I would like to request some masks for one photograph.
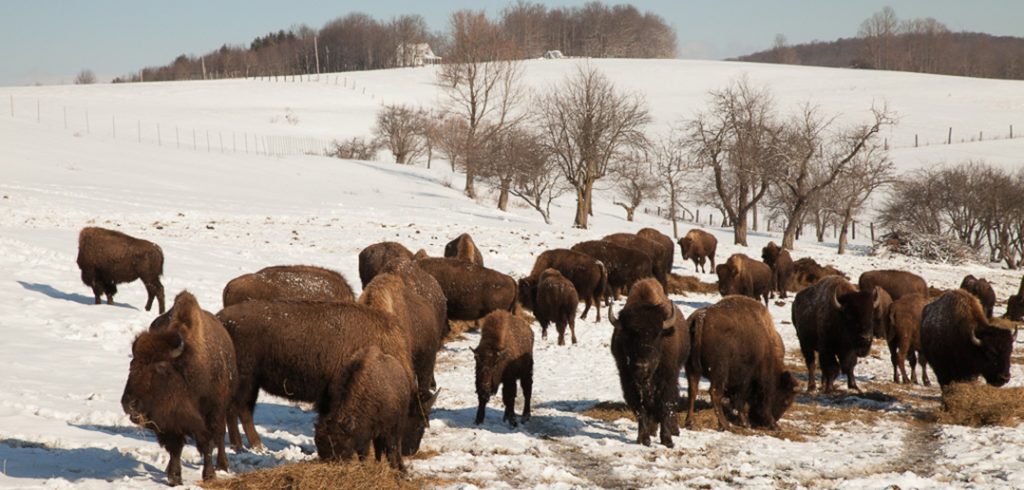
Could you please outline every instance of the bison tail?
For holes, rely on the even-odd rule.
[[[599,296],[595,299],[601,299],[604,295],[608,294],[609,285],[608,284],[608,272],[606,267],[602,261],[598,260],[597,263],[600,268],[600,277],[598,286],[598,290],[595,293]]]
[[[696,313],[691,317],[691,321],[689,326],[690,346],[689,364],[693,369],[697,374],[702,372],[701,360],[702,342],[703,330],[706,312],[702,311]]]

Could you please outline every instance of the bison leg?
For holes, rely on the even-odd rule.
[[[819,355],[819,359],[822,376],[822,391],[827,394],[832,392],[835,379],[838,377],[840,368],[838,360],[834,355],[829,354],[827,355]]]
[[[198,450],[202,456],[203,460],[202,477],[204,481],[212,480],[215,476],[215,468],[213,456],[213,452],[214,444],[212,439],[206,435],[202,436],[196,437],[195,443]],[[221,437],[221,441],[223,441],[223,434]]]
[[[158,300],[159,311],[162,315],[165,311],[164,289],[159,280],[151,282],[144,282],[144,285],[147,291],[148,298],[145,307],[145,311],[150,311],[153,303],[154,299]]]
[[[101,297],[103,296],[104,292],[103,284],[98,280],[94,280],[91,285],[94,295],[95,300],[95,304],[98,305],[102,303]]]
[[[896,342],[890,341],[892,342],[888,342],[890,353],[890,357],[891,363],[893,367],[893,383],[900,383],[899,375],[901,366],[900,365],[900,356],[898,351],[899,347]],[[905,381],[905,373],[904,375],[904,383]]]
[[[695,428],[695,418],[694,420],[695,402],[699,387],[700,373],[690,373],[689,367],[687,372],[688,392],[688,408],[685,426],[687,429],[691,429]]]
[[[575,319],[574,315],[569,315],[569,326],[571,333],[571,338],[573,345],[577,344],[577,338],[575,334]]]
[[[857,386],[854,370],[857,360],[856,354],[851,352],[843,359],[842,366],[842,370],[847,379],[848,388],[861,394],[862,390]]]
[[[167,479],[170,486],[182,485],[181,468],[181,454],[185,441],[185,436],[174,434],[166,434],[159,438],[161,443],[167,450],[170,456],[170,459],[166,468]]]
[[[531,417],[532,380],[532,373],[531,373],[521,378],[520,383],[524,397],[524,407],[521,419],[524,422],[528,421]]]
[[[709,391],[711,400],[718,422],[718,428],[723,431],[728,429],[729,423],[725,416],[723,405],[723,395],[724,387],[718,385],[718,383],[712,382]]]
[[[253,412],[256,402],[258,394],[258,387],[253,387],[248,389],[240,388],[238,393],[243,393],[247,395],[245,400],[240,405],[236,405],[238,415],[241,421],[243,429],[248,440],[250,449],[254,452],[261,452],[263,449],[262,441],[255,428],[253,417]]]
[[[540,324],[541,324],[542,332],[542,339],[545,340],[547,339],[547,331],[548,325],[547,321],[541,321]]]
[[[675,414],[674,404],[666,403],[664,407],[660,427],[660,442],[666,447],[673,448],[674,444],[672,440],[672,435],[678,435],[678,425]]]
[[[212,422],[213,429],[214,438],[216,442],[218,452],[217,459],[217,469],[228,471],[228,462],[225,449],[224,435],[226,431],[227,417],[223,411],[217,410],[221,415]],[[230,419],[234,420],[238,419]]]
[[[927,361],[925,357],[918,352],[919,364],[920,364],[922,381],[924,386],[931,386],[931,382],[928,376],[926,367],[927,365]]]
[[[489,397],[485,395],[478,395],[478,407],[476,415],[474,420],[474,424],[478,425],[484,422],[486,405]]]
[[[104,285],[104,292],[107,299],[107,305],[113,305],[113,297],[117,291],[116,284],[107,281]]]
[[[637,413],[638,427],[638,435],[637,442],[642,445],[647,446],[651,446],[650,438],[651,432],[649,418],[645,410],[641,407],[641,411]]]
[[[566,325],[564,321],[556,322],[556,330],[558,334],[558,346],[565,346],[565,335]]]
[[[801,349],[804,357],[808,373],[808,382],[806,392],[811,393],[816,390],[816,372],[815,351],[812,350],[801,345]]]
[[[387,456],[389,460],[391,459],[390,454],[387,450],[387,440],[384,436],[380,436],[373,439],[374,453],[375,461],[380,462],[384,456]]]
[[[507,422],[512,427],[516,427],[518,423],[515,416],[514,409],[514,404],[517,391],[517,387],[514,380],[510,380],[502,383],[502,396],[505,407],[503,421]]]
[[[917,361],[917,355],[916,351],[910,350],[907,354],[908,359],[911,367],[911,375],[910,382],[913,384],[918,384],[916,369]],[[905,378],[905,372],[904,375]]]
[[[583,300],[585,307],[579,319],[586,319],[588,313],[591,307],[592,302],[594,298],[588,297]],[[600,315],[600,308],[597,308],[598,312],[598,315]],[[600,321],[599,317],[597,321]]]

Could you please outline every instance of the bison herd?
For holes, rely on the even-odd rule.
[[[404,456],[417,453],[439,390],[434,379],[435,360],[449,333],[449,320],[472,321],[480,327],[480,343],[472,349],[476,367],[477,423],[483,423],[486,403],[501,388],[505,408],[504,421],[513,426],[531,416],[534,332],[518,310],[531,309],[546,340],[548,325],[555,325],[559,345],[577,342],[575,319],[580,301],[585,319],[592,307],[600,321],[603,304],[613,328],[610,346],[626,403],[638,420],[637,442],[648,446],[654,434],[669,448],[679,433],[680,376],[684,369],[689,391],[686,427],[694,427],[694,405],[701,377],[710,381],[709,394],[720,430],[732,424],[774,428],[797,394],[797,379],[784,363],[785,348],[767,308],[770,297],[796,291],[791,318],[807,368],[807,392],[817,389],[817,367],[821,372],[821,390],[830,392],[840,372],[846,376],[848,389],[859,390],[854,372],[858,358],[868,355],[875,338],[888,342],[896,382],[917,383],[916,364],[920,364],[923,383],[930,384],[925,365],[930,364],[940,385],[981,378],[998,387],[1008,382],[1017,321],[1024,312],[1024,289],[1011,298],[1007,318],[992,318],[995,293],[987,280],[967,276],[959,289],[935,294],[921,277],[905,271],[883,270],[864,272],[855,285],[839,271],[804,257],[794,262],[788,251],[771,243],[762,250],[762,262],[737,253],[715,266],[716,239],[702,230],[692,230],[679,240],[680,255],[701,270],[707,260],[717,275],[722,300],[686,315],[667,296],[676,243],[650,227],[635,234],[620,233],[539,254],[528,276],[518,279],[485,267],[481,251],[467,233],[446,245],[443,257],[430,257],[424,249],[414,254],[400,243],[384,242],[365,247],[357,258],[362,291],[357,297],[341,273],[314,266],[274,266],[230,280],[223,289],[223,309],[214,315],[202,309],[194,296],[183,290],[165,313],[162,283],[163,253],[158,245],[114,231],[89,226],[80,233],[78,262],[84,283],[111,302],[117,284],[142,279],[148,294],[147,311],[157,298],[161,315],[135,340],[122,406],[133,422],[155,431],[159,442],[171,455],[166,474],[170,484],[181,484],[180,456],[186,437],[192,437],[204,459],[203,479],[214,477],[213,446],[218,448],[216,468],[226,469],[225,433],[236,452],[243,446],[239,423],[252,450],[263,447],[252,418],[260,391],[312,405],[317,414],[314,439],[319,456],[326,461],[368,457],[371,444],[376,458],[402,469]],[[525,401],[520,420],[513,412],[518,383]],[[626,302],[616,315],[610,300],[626,295]]]

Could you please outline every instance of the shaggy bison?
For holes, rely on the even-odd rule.
[[[652,274],[661,284],[663,288],[667,289],[667,278],[670,271],[665,268],[666,264],[664,257],[665,250],[659,243],[628,233],[617,233],[603,237],[601,241],[606,241],[623,247],[641,252],[650,259],[652,266]]]
[[[358,268],[362,287],[366,287],[373,278],[382,271],[389,262],[398,258],[413,260],[414,254],[400,243],[394,242],[381,242],[366,247],[358,254]]]
[[[306,265],[269,266],[256,272],[237,277],[228,282],[223,291],[222,298],[224,307],[252,300],[281,301],[303,300],[310,301],[354,301],[354,294],[344,276],[335,271],[319,267]]]
[[[649,240],[658,244],[662,247],[662,254],[661,258],[662,266],[667,275],[672,271],[674,260],[674,256],[675,244],[670,237],[653,228],[644,228],[635,233],[638,237]]]
[[[743,296],[727,296],[714,305],[696,310],[686,322],[692,344],[686,367],[689,399],[686,427],[693,427],[693,413],[701,376],[710,379],[710,395],[720,429],[725,430],[728,426],[722,403],[723,396],[729,398],[731,407],[736,408],[741,426],[747,427],[751,424],[776,429],[778,421],[794,400],[797,383],[795,378],[786,368],[783,360],[785,351],[781,337],[775,329],[767,309],[757,301]]]
[[[876,286],[885,290],[894,301],[905,295],[914,294],[928,295],[927,285],[923,278],[913,273],[897,270],[874,270],[862,273],[858,281],[858,285],[861,290],[870,290]]]
[[[965,276],[960,285],[960,288],[965,290],[977,297],[982,305],[987,317],[992,318],[994,306],[996,301],[996,296],[993,288],[989,282],[983,278],[979,279],[972,275]]]
[[[585,307],[580,319],[585,319],[592,305],[596,306],[597,320],[600,321],[601,314],[600,302],[608,288],[608,274],[604,264],[600,261],[586,254],[566,249],[553,249],[541,253],[536,259],[532,270],[529,276],[519,280],[519,293],[520,301],[525,308],[533,309],[532,299],[535,295],[535,290],[540,274],[548,268],[557,270],[564,276],[571,281],[576,290],[577,296],[585,302]]]
[[[867,356],[872,344],[875,320],[880,311],[880,288],[861,292],[843,277],[830,276],[801,291],[796,295],[792,308],[792,319],[808,371],[808,392],[815,390],[815,354],[821,366],[824,393],[832,392],[834,381],[841,370],[846,375],[849,389],[860,391],[853,372],[858,358]]]
[[[524,399],[524,406],[521,419],[525,422],[530,418],[533,375],[533,353],[534,339],[532,330],[525,320],[517,317],[506,311],[499,310],[491,313],[483,319],[479,345],[475,348],[471,348],[475,361],[475,383],[479,406],[473,423],[480,424],[484,421],[486,405],[490,397],[496,394],[500,384],[502,388],[502,399],[505,409],[503,420],[515,428],[517,423],[514,411],[517,380],[522,388]]]
[[[635,284],[617,318],[609,305],[609,318],[614,328],[611,343],[611,349],[617,368],[625,402],[637,418],[639,426],[637,443],[650,446],[650,438],[660,429],[660,441],[664,446],[673,447],[672,435],[678,435],[677,406],[679,399],[679,373],[690,352],[690,338],[683,313],[668,299],[658,282],[653,279],[646,279]]]
[[[793,274],[793,262],[789,251],[783,248],[778,246],[773,242],[769,242],[762,250],[762,258],[765,264],[769,266],[772,272],[772,281],[771,290],[777,292],[780,298],[787,298],[787,289],[789,285],[790,279]]]
[[[445,245],[444,257],[463,260],[477,265],[483,267],[484,263],[481,253],[472,238],[469,234],[463,233]]]
[[[158,310],[162,315],[165,311],[165,302],[164,289],[160,280],[163,270],[164,259],[162,249],[154,243],[133,237],[117,231],[96,227],[87,227],[82,229],[79,235],[79,246],[77,263],[81,271],[82,282],[93,289],[96,304],[100,304],[102,295],[106,294],[107,304],[113,304],[113,297],[117,291],[116,285],[141,279],[146,289],[148,297],[145,307],[145,311],[150,311],[155,297],[158,301]]]
[[[717,239],[711,234],[699,229],[691,229],[687,234],[678,241],[683,260],[692,260],[695,267],[695,272],[697,272],[699,267],[700,271],[706,273],[705,264],[706,259],[710,261],[711,269],[715,270],[715,258],[717,246]]]
[[[1015,294],[1010,296],[1007,301],[1007,309],[1005,316],[1009,319],[1015,321],[1021,321],[1024,317],[1024,278],[1022,278],[1018,292]]]
[[[922,378],[924,385],[931,385],[926,370],[927,359],[921,354],[921,337],[920,330],[923,309],[928,302],[927,298],[919,294],[907,295],[892,303],[889,308],[886,337],[894,372],[893,382],[906,384],[910,383],[917,384],[916,364],[920,358]],[[906,362],[909,358],[912,375],[908,378],[906,372]]]
[[[575,332],[575,314],[579,299],[573,284],[556,269],[547,269],[541,273],[536,290],[536,297],[533,301],[535,317],[542,327],[542,339],[547,339],[547,330],[549,323],[554,323],[558,334],[558,345],[565,345],[565,331],[567,325],[571,332],[571,339],[573,344],[577,343]]]
[[[611,297],[618,299],[619,293],[632,287],[634,283],[646,277],[656,277],[654,273],[655,267],[650,257],[646,254],[634,249],[620,246],[610,242],[603,241],[586,241],[574,245],[570,250],[587,255],[604,264],[607,270],[608,289],[605,294],[606,303]]]
[[[736,294],[764,300],[767,305],[771,288],[773,282],[771,269],[764,263],[754,260],[743,254],[734,254],[723,264],[718,265],[715,269],[719,279],[719,291],[722,296],[732,295]]]
[[[348,460],[356,453],[362,461],[368,456],[370,443],[374,446],[375,457],[378,462],[384,455],[394,469],[404,470],[402,458],[402,439],[408,419],[407,412],[418,391],[415,379],[407,364],[394,357],[384,353],[377,346],[369,346],[354,355],[354,360],[331,386],[331,404],[326,413],[319,417],[315,429],[315,442],[318,454],[322,460]]]
[[[802,289],[815,283],[822,278],[829,276],[845,276],[845,274],[837,269],[830,265],[822,266],[813,259],[809,257],[804,257],[793,262],[793,273],[791,277],[791,283],[797,291]]]
[[[446,299],[449,320],[477,320],[496,310],[514,311],[518,296],[517,282],[509,276],[482,266],[454,258],[428,258],[416,260],[415,264],[436,279]]]
[[[166,470],[169,485],[181,485],[181,453],[188,436],[193,439],[203,459],[202,477],[206,481],[216,475],[211,452],[217,447],[217,468],[227,471],[228,465],[224,447],[225,427],[232,395],[236,389],[238,374],[233,343],[221,323],[211,314],[201,309],[194,296],[184,290],[176,298],[170,311],[155,321],[150,330],[139,335],[133,343],[129,375],[121,401],[123,409],[133,422],[154,431],[158,441],[171,455]]]
[[[966,291],[958,289],[944,293],[923,308],[921,324],[921,350],[933,370],[940,385],[944,387],[953,382],[970,382],[982,375],[987,383],[999,387],[1010,381],[1010,359],[1017,333],[1016,328],[1003,328],[1001,319],[990,320],[986,315],[978,299]]]

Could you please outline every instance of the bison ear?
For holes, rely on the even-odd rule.
[[[195,327],[201,323],[201,310],[195,297],[187,291],[182,291],[175,299],[171,324],[178,324],[190,329]]]

